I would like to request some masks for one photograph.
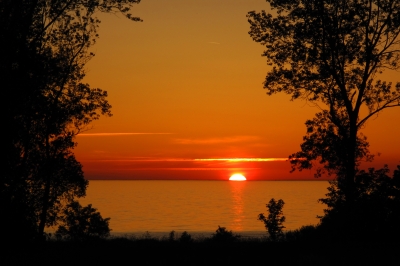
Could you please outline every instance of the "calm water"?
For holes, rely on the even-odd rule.
[[[86,198],[79,200],[84,205],[91,203],[100,211],[103,217],[111,217],[110,224],[113,233],[142,233],[146,231],[153,233],[165,233],[174,230],[178,232],[184,231],[209,233],[215,231],[219,225],[238,233],[265,232],[263,223],[257,220],[258,213],[267,213],[265,205],[272,198],[285,200],[283,212],[286,217],[285,225],[287,230],[296,229],[303,225],[317,224],[318,220],[315,216],[323,214],[324,206],[316,201],[327,193],[328,182],[316,181],[247,181],[243,182],[221,181],[90,181]]]

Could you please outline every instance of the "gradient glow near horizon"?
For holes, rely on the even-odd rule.
[[[82,163],[85,176],[90,179],[172,179],[227,180],[234,174],[240,172],[249,180],[264,180],[313,179],[314,172],[308,171],[290,173],[290,163],[287,159],[288,155],[298,151],[306,130],[304,123],[321,110],[302,101],[291,101],[289,96],[282,94],[266,96],[262,83],[269,68],[261,55],[264,49],[261,45],[252,41],[248,34],[249,26],[246,16],[248,11],[268,10],[268,4],[263,0],[237,0],[225,1],[203,0],[172,0],[168,1],[144,0],[133,8],[131,13],[144,19],[142,23],[132,22],[118,14],[99,14],[101,22],[99,31],[100,37],[92,51],[97,55],[86,65],[87,73],[84,82],[107,91],[113,114],[111,118],[102,117],[91,125],[90,130],[78,135],[75,153],[78,160]],[[367,167],[382,167],[386,162],[391,169],[400,162],[400,127],[393,126],[400,117],[400,108],[392,108],[385,111],[369,121],[363,132],[369,139],[371,153],[379,154],[373,163],[364,164]],[[385,72],[380,79],[395,82],[398,73]]]

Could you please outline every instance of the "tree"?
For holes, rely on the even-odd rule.
[[[96,31],[100,21],[95,17],[96,12],[120,12],[133,21],[140,21],[129,13],[131,5],[141,0],[94,0],[82,1],[78,0],[62,1],[39,0],[35,1],[17,0],[6,0],[0,2],[0,80],[6,100],[2,106],[2,119],[7,126],[2,149],[6,157],[2,162],[2,172],[0,190],[1,211],[7,219],[2,220],[1,228],[13,228],[13,225],[24,223],[28,231],[33,232],[39,237],[43,235],[44,228],[55,224],[62,208],[76,197],[85,196],[87,183],[84,179],[81,165],[76,160],[72,151],[76,144],[73,138],[92,121],[97,119],[102,115],[111,115],[106,93],[81,82],[85,75],[84,67],[87,61],[95,55],[89,51],[98,36]],[[24,231],[18,227],[9,231]]]
[[[296,170],[296,166],[299,170],[315,167],[316,169],[315,177],[319,178],[322,174],[327,173],[330,175],[333,173],[337,175],[338,183],[338,187],[345,190],[346,184],[344,178],[346,171],[346,164],[343,160],[348,152],[348,147],[344,145],[345,140],[342,135],[338,134],[336,126],[330,121],[328,111],[323,111],[316,114],[316,117],[311,120],[306,121],[307,132],[303,139],[304,142],[300,145],[302,150],[289,156],[289,159],[292,164],[292,172]],[[368,161],[372,161],[374,156],[368,152],[369,144],[366,137],[360,133],[356,140],[356,149],[355,153],[356,163],[356,167],[358,168],[362,160]],[[313,165],[316,160],[319,164],[317,166]]]
[[[193,241],[193,239],[191,235],[186,231],[182,232],[182,233],[178,240],[179,242],[189,244],[187,243],[192,243]]]
[[[56,236],[60,238],[66,238],[76,240],[84,240],[96,238],[101,238],[108,237],[110,233],[109,224],[110,218],[103,218],[97,210],[98,209],[93,208],[91,204],[83,208],[78,202],[74,201],[69,204],[66,207],[63,211],[62,221],[56,232]]]
[[[266,218],[263,213],[259,214],[258,219],[259,220],[263,222],[268,232],[271,239],[275,241],[280,239],[283,235],[282,229],[286,227],[282,225],[284,221],[285,223],[285,216],[283,216],[282,207],[283,209],[284,201],[280,198],[277,202],[273,197],[266,206],[268,210],[269,214]]]
[[[215,234],[212,234],[212,238],[211,238],[213,241],[220,242],[224,243],[237,241],[240,237],[239,235],[235,235],[231,230],[229,231],[225,228],[227,227],[222,227],[218,226],[218,229],[217,229]]]
[[[400,164],[394,172],[393,177],[389,177],[389,170],[387,166],[381,169],[376,170],[372,167],[366,171],[362,170],[357,173],[355,180],[357,190],[355,194],[354,204],[354,208],[349,208],[342,190],[339,187],[337,181],[332,181],[325,198],[319,200],[328,206],[324,211],[325,215],[321,217],[321,222],[319,226],[323,233],[334,238],[354,238],[358,240],[386,240],[397,241],[400,236],[400,230],[399,226],[400,222]]]
[[[298,169],[310,168],[315,162],[320,163],[328,170],[336,174],[342,185],[341,189],[345,190],[345,197],[350,203],[354,198],[355,188],[355,178],[360,160],[367,152],[368,142],[359,132],[369,118],[388,108],[400,106],[400,83],[394,84],[376,79],[386,69],[397,70],[400,66],[400,0],[351,0],[329,1],[305,0],[288,1],[282,0],[267,0],[275,14],[268,14],[264,11],[259,13],[252,11],[247,15],[251,28],[249,33],[253,40],[262,44],[266,49],[263,54],[272,68],[267,75],[264,84],[268,96],[282,91],[291,95],[293,99],[303,99],[315,104],[322,103],[322,107],[327,106],[314,120],[307,121],[307,134],[300,153],[296,153],[291,156],[292,162]],[[329,138],[323,138],[324,134]]]

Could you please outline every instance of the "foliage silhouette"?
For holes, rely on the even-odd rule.
[[[185,243],[191,243],[193,242],[193,238],[192,237],[188,232],[185,231],[183,232],[182,233],[178,240],[180,241],[178,242]]]
[[[31,244],[21,243],[17,245],[3,245],[2,250],[2,265],[54,265],[55,261],[59,265],[75,265],[78,258],[80,264],[89,265],[125,265],[127,261],[135,261],[131,264],[148,265],[236,265],[399,265],[400,260],[398,253],[400,246],[399,242],[387,243],[359,242],[319,242],[311,241],[305,242],[301,241],[287,242],[272,242],[265,239],[254,239],[246,238],[230,243],[211,243],[207,239],[195,241],[189,245],[185,243],[171,242],[164,239],[158,239],[143,241],[142,239],[110,238],[105,240],[101,239],[94,241],[51,241]]]
[[[175,231],[173,230],[169,233],[168,237],[168,241],[172,242],[175,241]]]
[[[399,177],[400,164],[394,172],[393,177],[388,177],[389,171],[387,166],[381,169],[376,170],[372,167],[367,171],[360,171],[356,176],[355,180],[357,189],[354,204],[351,209],[346,203],[343,191],[339,189],[337,181],[331,181],[328,189],[327,198],[319,200],[328,206],[324,211],[325,215],[321,217],[321,221],[320,228],[322,232],[332,238],[385,241],[398,241],[400,234],[400,175]]]
[[[258,219],[259,220],[263,222],[269,234],[269,236],[273,241],[280,240],[284,236],[282,230],[282,229],[286,227],[282,225],[284,224],[286,218],[283,215],[282,209],[284,204],[284,201],[280,198],[277,202],[273,197],[266,206],[268,210],[269,214],[266,218],[263,213],[259,214]]]
[[[316,161],[335,174],[340,180],[340,188],[349,202],[353,201],[356,193],[355,180],[359,161],[367,151],[368,145],[365,138],[358,133],[368,119],[387,108],[400,106],[400,83],[395,84],[377,79],[377,76],[387,69],[396,70],[400,68],[400,18],[400,2],[396,0],[368,1],[351,0],[347,1],[306,1],[266,0],[276,13],[268,14],[264,11],[259,13],[252,11],[247,15],[251,28],[249,33],[253,40],[262,44],[266,49],[263,54],[273,69],[267,74],[264,84],[268,96],[282,91],[292,96],[292,100],[300,98],[316,105],[320,102],[328,108],[317,115],[316,119],[307,121],[307,130],[314,129],[305,137],[301,152],[290,155],[292,164],[299,169],[310,168]]]
[[[85,75],[84,67],[87,61],[95,55],[89,51],[98,36],[96,31],[100,21],[95,17],[95,12],[120,12],[130,19],[136,21],[140,20],[129,13],[130,6],[141,0],[121,0],[58,1],[40,0],[36,1],[18,0],[6,0],[0,2],[0,81],[4,86],[5,100],[2,111],[3,121],[8,127],[5,133],[2,149],[6,157],[1,162],[2,170],[0,190],[1,213],[8,219],[2,219],[0,226],[10,232],[17,231],[26,231],[19,237],[30,238],[34,235],[42,237],[45,226],[52,226],[56,224],[59,214],[63,207],[77,197],[85,195],[87,183],[84,179],[81,165],[76,160],[72,151],[76,144],[74,138],[80,131],[85,129],[91,121],[98,119],[100,115],[111,115],[106,93],[81,82]]]
[[[83,207],[76,201],[69,203],[63,211],[63,215],[61,218],[61,224],[58,228],[55,235],[59,238],[66,238],[74,240],[83,240],[108,237],[110,233],[109,222],[110,218],[103,218],[97,210],[98,209],[93,208],[91,204],[85,207]]]
[[[216,242],[232,242],[237,241],[240,237],[239,235],[235,235],[232,231],[229,231],[225,228],[227,227],[222,227],[218,226],[218,229],[217,229],[215,234],[212,235],[211,240],[215,241]]]
[[[320,230],[318,226],[309,225],[307,226],[303,226],[298,229],[288,231],[284,233],[284,240],[288,242],[321,242],[322,238],[320,232]]]
[[[307,132],[303,139],[304,142],[301,145],[301,151],[290,155],[289,158],[292,164],[292,171],[296,171],[296,167],[301,170],[304,169],[309,169],[313,167],[313,162],[317,161],[323,167],[317,167],[315,177],[319,177],[326,172],[329,174],[336,173],[337,177],[342,177],[345,175],[346,165],[342,158],[344,158],[348,152],[348,147],[342,144],[345,142],[342,135],[338,134],[337,127],[330,121],[329,114],[326,110],[316,114],[316,117],[311,120],[306,121]],[[369,153],[369,144],[366,137],[359,133],[356,140],[356,149],[355,153],[356,159],[356,167],[358,167],[362,159],[368,161],[372,161],[374,156]]]

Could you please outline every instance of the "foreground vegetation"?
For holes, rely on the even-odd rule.
[[[153,238],[148,234],[139,238],[123,238],[93,239],[84,241],[60,240],[52,240],[40,243],[9,243],[4,251],[2,260],[5,265],[71,265],[75,264],[82,265],[110,264],[115,265],[125,264],[140,265],[400,265],[400,258],[398,254],[400,247],[400,242],[360,241],[356,240],[348,241],[330,241],[312,237],[317,229],[313,227],[305,227],[301,229],[287,233],[282,241],[273,241],[265,236],[258,238],[243,238],[221,227],[212,237],[192,239],[189,234],[178,236],[172,234],[162,238]]]
[[[194,239],[187,233],[177,237],[171,232],[169,237],[158,239],[148,236],[141,238],[104,238],[109,235],[108,218],[103,218],[92,205],[81,206],[75,200],[85,195],[87,184],[80,164],[74,156],[75,136],[101,115],[111,115],[106,92],[83,83],[85,65],[93,55],[90,51],[96,40],[99,21],[94,12],[120,12],[133,21],[140,21],[128,12],[131,6],[141,0],[48,1],[0,1],[0,38],[9,41],[1,43],[0,82],[7,85],[3,112],[6,131],[0,188],[1,265],[63,265],[80,264],[200,265],[400,265],[399,253],[400,247],[400,165],[390,178],[389,168],[362,170],[360,162],[373,160],[367,140],[360,131],[369,119],[387,108],[400,107],[400,82],[394,84],[376,79],[384,69],[400,70],[400,0],[364,1],[300,1],[266,0],[279,14],[249,12],[250,34],[253,39],[266,47],[267,63],[274,68],[267,75],[264,85],[269,95],[281,92],[328,108],[306,122],[307,131],[300,151],[289,156],[294,170],[317,168],[316,177],[325,173],[335,176],[326,198],[319,200],[327,206],[319,227],[304,227],[295,231],[283,233],[285,219],[282,214],[283,200],[271,200],[267,206],[269,215],[258,215],[269,233],[270,238],[244,239],[220,226],[210,238]],[[58,225],[57,238],[45,241],[45,228]],[[365,117],[360,116],[365,108],[368,112]]]
[[[194,238],[188,233],[177,234],[173,231],[167,236],[156,238],[147,233],[141,237],[109,237],[108,218],[102,219],[96,209],[71,205],[71,211],[66,213],[66,226],[44,241],[36,241],[28,242],[14,237],[15,242],[8,242],[2,258],[6,265],[39,264],[43,265],[98,264],[110,263],[119,264],[129,262],[140,265],[296,265],[400,265],[400,240],[400,207],[400,165],[391,178],[387,168],[377,170],[361,171],[356,179],[359,190],[352,206],[343,200],[343,196],[337,185],[337,181],[332,181],[325,199],[319,200],[326,205],[325,214],[317,226],[306,226],[294,231],[283,231],[285,218],[283,212],[284,201],[271,199],[267,205],[267,215],[259,214],[259,220],[263,222],[268,233],[258,238],[246,238],[219,226],[212,236]]]

